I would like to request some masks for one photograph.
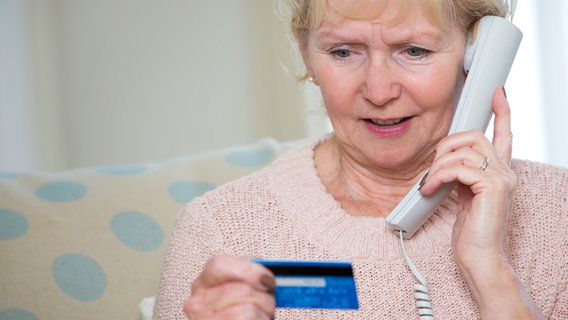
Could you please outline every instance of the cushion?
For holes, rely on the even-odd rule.
[[[256,170],[269,163],[287,147],[268,137],[255,143],[184,156],[157,163],[79,169],[55,173],[39,172],[15,173],[0,173],[0,320],[65,319],[141,319],[139,305],[142,298],[155,295],[162,262],[175,215],[183,204],[215,187]]]

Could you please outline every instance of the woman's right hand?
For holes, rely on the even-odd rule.
[[[274,275],[262,265],[252,262],[247,258],[240,258],[224,255],[214,257],[207,262],[202,272],[191,285],[191,297],[184,305],[184,311],[191,320],[238,319],[272,319],[275,311],[275,300],[274,296],[275,280]]]

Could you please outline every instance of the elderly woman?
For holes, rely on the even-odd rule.
[[[319,86],[333,127],[333,133],[292,150],[255,174],[234,181],[189,203],[179,214],[165,262],[155,309],[155,319],[399,319],[418,318],[411,286],[416,282],[404,259],[398,238],[384,219],[430,167],[420,192],[430,195],[444,183],[455,181],[457,186],[412,239],[405,241],[406,251],[429,282],[434,315],[442,319],[568,319],[567,256],[568,209],[567,200],[568,171],[525,161],[511,160],[512,139],[508,104],[502,87],[495,91],[491,105],[495,116],[493,142],[488,141],[480,131],[467,131],[447,136],[455,104],[466,79],[463,63],[467,37],[481,17],[488,15],[508,16],[508,4],[501,0],[290,0],[292,11],[291,25],[305,64],[306,78]],[[359,303],[358,310],[275,308],[273,273],[261,265],[250,261],[252,257],[275,259],[350,261],[353,265]],[[490,164],[479,167],[489,157]]]

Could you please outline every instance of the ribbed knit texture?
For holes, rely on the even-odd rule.
[[[361,308],[355,311],[308,309],[276,309],[276,319],[299,320],[332,319],[418,319],[412,287],[416,281],[404,261],[398,236],[387,226],[384,218],[356,217],[347,214],[327,191],[318,176],[313,159],[315,146],[322,141],[314,140],[282,156],[271,165],[254,174],[229,183],[197,199],[182,209],[176,223],[166,258],[154,312],[154,319],[186,319],[181,307],[190,295],[190,285],[210,256],[223,253],[241,256],[281,259],[331,260],[352,261]],[[513,161],[513,169],[517,175],[518,181],[511,225],[510,260],[519,278],[545,315],[551,319],[568,319],[567,265],[568,261],[568,170],[525,161]],[[405,245],[408,253],[416,266],[428,281],[436,319],[480,319],[477,306],[453,259],[450,241],[457,206],[454,192],[440,206],[424,226]]]

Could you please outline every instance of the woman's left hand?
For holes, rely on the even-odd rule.
[[[492,145],[480,130],[456,133],[444,138],[438,145],[435,158],[429,170],[428,177],[420,191],[425,194],[431,193],[444,183],[458,181],[459,210],[454,228],[452,243],[456,258],[461,267],[480,268],[480,259],[492,264],[505,258],[504,249],[506,241],[512,199],[516,182],[516,178],[509,166],[511,160],[512,140],[509,107],[502,90],[497,90],[493,98],[493,110],[495,115],[493,145]]]
[[[514,311],[530,310],[534,308],[532,301],[525,292],[509,264],[506,254],[506,249],[510,216],[512,211],[512,204],[516,182],[516,177],[510,168],[512,145],[512,137],[510,121],[510,110],[503,89],[497,89],[492,100],[493,111],[495,115],[493,143],[489,142],[481,131],[470,131],[453,134],[440,141],[436,150],[436,156],[430,168],[427,179],[420,190],[424,194],[431,194],[443,183],[458,181],[458,202],[459,208],[452,236],[452,245],[456,262],[476,299],[483,319],[492,314],[502,314],[507,308],[507,303],[512,303],[509,310]],[[511,297],[519,297],[514,302]]]

